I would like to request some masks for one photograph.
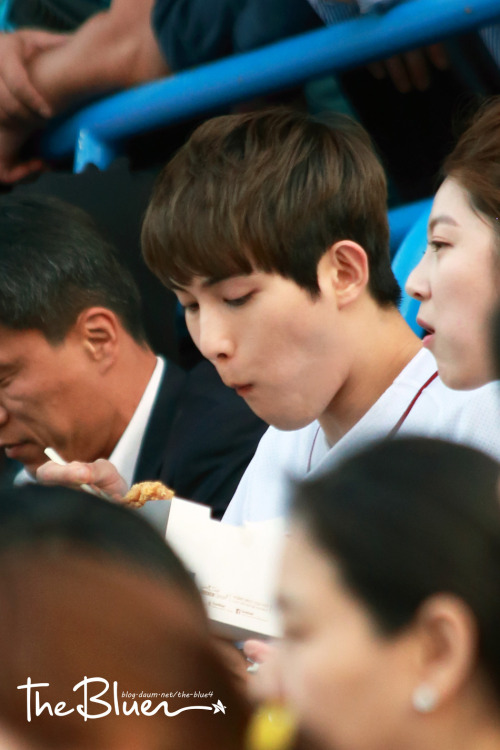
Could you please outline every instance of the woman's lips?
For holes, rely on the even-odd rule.
[[[428,347],[432,344],[435,334],[435,330],[431,326],[421,319],[417,317],[417,324],[426,331],[426,335],[422,339],[424,347]]]

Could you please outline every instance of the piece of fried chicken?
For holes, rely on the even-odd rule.
[[[145,481],[133,485],[123,499],[125,503],[131,507],[140,508],[149,500],[170,499],[174,496],[174,491],[159,481]]]

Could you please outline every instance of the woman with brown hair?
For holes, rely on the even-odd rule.
[[[428,244],[424,257],[410,275],[406,287],[409,294],[421,302],[417,321],[427,332],[423,343],[437,358],[440,378],[451,388],[471,390],[496,378],[491,351],[491,317],[500,300],[500,97],[495,97],[482,107],[445,162],[443,170],[445,178],[435,197],[428,225]]]
[[[471,448],[425,438],[403,438],[374,445],[327,473],[302,483],[295,492],[290,538],[287,542],[278,594],[285,632],[278,654],[283,693],[304,728],[331,750],[497,750],[500,746],[500,641],[497,634],[500,617],[500,508],[497,495],[498,463]]]

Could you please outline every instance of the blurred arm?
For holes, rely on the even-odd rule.
[[[84,23],[77,31],[63,39],[47,41],[45,49],[39,46],[33,50],[34,40],[28,54],[18,46],[23,33],[28,45],[30,31],[14,32],[2,41],[17,45],[14,71],[14,85],[18,90],[17,99],[19,103],[14,118],[8,106],[2,108],[2,94],[0,90],[0,181],[8,183],[14,182],[41,168],[43,164],[39,158],[24,159],[21,154],[23,145],[30,136],[48,122],[40,115],[57,114],[93,96],[128,87],[169,74],[169,70],[152,32],[150,18],[153,0],[114,0],[109,11],[97,14]],[[5,70],[7,57],[3,56],[0,70]],[[23,104],[23,97],[34,103],[32,107]],[[5,91],[4,101],[7,102],[10,91]]]
[[[153,0],[114,0],[109,11],[94,15],[73,34],[67,44],[40,54],[30,63],[30,76],[37,89],[50,104],[56,113],[90,95],[102,94],[114,89],[125,88],[169,74],[169,70],[152,32],[150,18]]]

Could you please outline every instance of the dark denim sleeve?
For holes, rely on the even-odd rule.
[[[321,25],[320,21],[306,0],[156,0],[152,18],[153,27],[160,46],[171,69],[176,71],[188,68],[238,52],[249,50]]]
[[[10,0],[9,7],[6,13],[6,20],[7,28],[14,28],[33,27],[55,31],[66,32],[73,31],[95,13],[107,9],[110,4],[110,0]],[[4,5],[0,0],[0,6]]]

